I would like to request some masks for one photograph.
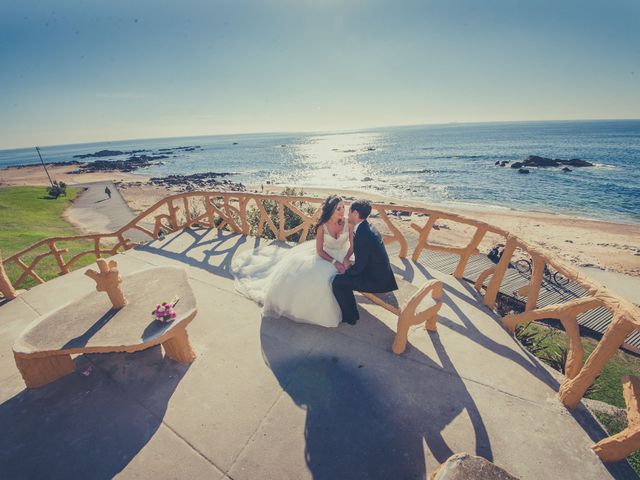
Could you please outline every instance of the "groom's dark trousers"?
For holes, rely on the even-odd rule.
[[[355,263],[343,274],[336,275],[332,283],[333,293],[341,309],[343,322],[355,324],[359,316],[353,291],[377,293],[393,291],[398,289],[384,244],[382,237],[378,231],[365,220],[358,227],[353,239],[354,247]]]

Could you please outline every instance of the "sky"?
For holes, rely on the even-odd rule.
[[[640,118],[640,1],[512,0],[392,0],[266,0],[200,1],[126,0],[47,1],[19,0],[0,3],[0,149],[126,139],[259,132],[335,131],[387,126],[458,122]]]

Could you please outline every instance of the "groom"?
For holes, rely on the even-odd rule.
[[[359,316],[353,291],[377,293],[392,291],[398,289],[381,235],[367,220],[372,209],[369,200],[357,200],[352,203],[349,212],[349,221],[354,227],[353,245],[355,257],[355,263],[343,274],[337,275],[334,279],[332,284],[333,292],[342,312],[342,321],[353,325],[358,321]]]

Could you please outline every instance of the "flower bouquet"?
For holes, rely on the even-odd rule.
[[[161,304],[157,304],[155,309],[152,313],[154,319],[163,322],[167,323],[173,321],[178,316],[174,309],[175,306],[178,302],[179,297],[175,297],[171,302],[162,302]]]

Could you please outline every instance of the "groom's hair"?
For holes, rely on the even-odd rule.
[[[350,211],[357,211],[361,220],[366,220],[370,214],[372,209],[370,200],[360,199],[353,202],[350,207]]]

